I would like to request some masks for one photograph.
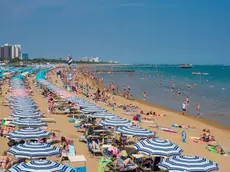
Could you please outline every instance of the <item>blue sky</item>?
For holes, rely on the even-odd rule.
[[[0,43],[21,44],[24,52],[28,52],[30,57],[44,57],[57,58],[71,55],[75,59],[85,56],[97,56],[104,60],[117,60],[123,63],[171,63],[216,64],[230,63],[230,0],[1,0],[0,3],[1,8],[0,13]]]

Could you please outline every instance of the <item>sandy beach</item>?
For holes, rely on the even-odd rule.
[[[229,148],[230,138],[230,131],[228,127],[221,126],[207,121],[208,120],[199,119],[195,117],[187,116],[182,116],[181,113],[165,108],[153,105],[149,103],[141,101],[131,101],[119,96],[114,96],[117,104],[119,105],[121,104],[125,105],[130,104],[137,106],[145,112],[153,111],[161,114],[165,114],[167,116],[158,117],[154,117],[155,122],[159,125],[171,128],[178,132],[176,133],[169,133],[159,130],[155,128],[149,127],[149,123],[142,122],[141,127],[148,128],[153,131],[156,132],[158,137],[168,139],[177,144],[181,148],[183,149],[183,155],[197,155],[219,163],[219,167],[221,172],[225,172],[229,171],[229,167],[230,157],[217,154],[213,152],[209,152],[205,149],[205,145],[194,143],[190,137],[198,137],[201,135],[202,129],[210,129],[211,133],[222,147]],[[47,113],[47,98],[43,97],[35,86],[32,87],[34,93],[32,96],[33,100],[39,105],[41,112],[46,112],[46,117],[55,118],[57,123],[48,123],[48,130],[60,130],[59,136],[64,136],[73,140],[75,144],[76,152],[79,155],[84,155],[87,160],[87,170],[90,172],[97,172],[97,162],[101,157],[93,157],[91,153],[88,152],[88,149],[86,144],[78,141],[78,136],[83,135],[77,132],[73,125],[75,125],[68,122],[68,117],[64,115],[55,115]],[[174,122],[181,125],[186,124],[197,128],[194,130],[186,130],[187,134],[187,143],[182,143],[181,138],[181,133],[183,129],[172,128],[171,126]],[[125,118],[132,120],[132,116],[126,115],[124,111],[117,108],[113,111],[111,107],[106,106],[98,101],[97,105],[105,108],[110,112],[115,114],[120,117]],[[8,149],[7,142],[7,138],[0,138],[0,153]],[[85,78],[81,75],[77,75],[80,82],[85,84],[86,82],[93,87],[95,85],[89,78]],[[1,118],[6,117],[10,114],[9,108],[1,105]],[[56,75],[52,75],[51,79],[53,82],[57,80],[57,86],[64,87],[61,81],[57,79]],[[76,96],[82,97],[88,101],[93,102],[92,100],[84,97],[80,93]],[[85,164],[72,164],[70,165],[77,166],[81,166]],[[90,90],[91,92],[95,92],[97,88],[95,86],[94,89]],[[4,90],[8,89],[6,83],[4,86]],[[0,99],[1,103],[3,100],[3,96]],[[34,78],[30,78],[31,82]],[[110,96],[112,94],[106,93]]]
[[[148,123],[143,122],[142,127],[151,129],[153,131],[157,132],[157,137],[168,139],[179,145],[184,151],[183,154],[201,156],[219,163],[220,171],[227,172],[229,168],[228,163],[230,159],[229,156],[223,156],[212,152],[208,152],[205,148],[205,145],[198,144],[194,143],[190,137],[197,137],[201,136],[202,129],[210,129],[212,134],[218,142],[220,144],[225,148],[229,148],[230,138],[230,131],[229,127],[219,125],[219,124],[208,121],[208,120],[195,117],[188,115],[183,116],[182,114],[176,111],[166,108],[154,105],[150,103],[138,100],[136,101],[126,99],[120,96],[114,96],[117,104],[131,104],[139,107],[145,112],[154,111],[161,114],[167,115],[163,117],[154,117],[155,120],[159,125],[173,129],[179,133],[169,133],[165,132],[155,129],[150,128]],[[196,130],[186,130],[187,134],[187,143],[182,143],[181,139],[181,135],[182,129],[175,129],[171,127],[173,123],[181,124],[185,124],[196,127]],[[101,103],[97,103],[97,105],[103,107],[109,111],[119,116],[119,117],[126,118],[132,120],[132,116],[126,115],[123,110],[116,108],[114,112],[111,107],[108,107]],[[80,82],[87,83],[92,86],[96,84],[95,83],[92,85],[92,81],[88,78],[83,77],[78,74],[78,78],[80,78]],[[84,97],[87,101],[93,102],[92,100]],[[83,97],[82,95],[78,95],[79,97]]]

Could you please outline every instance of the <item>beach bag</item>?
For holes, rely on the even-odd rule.
[[[138,120],[138,116],[134,116],[133,119],[133,120],[137,121]]]
[[[108,164],[112,162],[110,159],[106,159],[102,158],[98,161],[98,170],[96,171],[101,172],[105,172],[105,169],[107,165]]]

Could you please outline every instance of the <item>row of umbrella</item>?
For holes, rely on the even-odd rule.
[[[23,144],[19,144],[14,146],[10,148],[7,152],[17,158],[35,159],[46,158],[52,156],[61,154],[61,149],[56,147],[49,144],[37,142],[29,142],[29,140],[43,138],[47,138],[51,136],[51,133],[38,127],[46,126],[47,124],[38,119],[42,116],[39,111],[35,102],[31,99],[27,93],[27,91],[24,86],[23,78],[19,77],[16,77],[11,80],[11,85],[13,92],[9,97],[10,107],[13,112],[11,116],[18,119],[11,122],[10,124],[20,127],[29,127],[27,128],[23,128],[14,131],[6,135],[8,138],[16,140],[23,140],[27,141]],[[41,160],[32,160],[34,161],[20,163],[15,165],[7,171],[11,172],[28,171],[48,171],[52,172],[59,171],[63,172],[65,171],[70,172],[74,172],[74,169],[62,164],[53,161]]]

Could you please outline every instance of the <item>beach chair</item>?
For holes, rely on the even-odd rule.
[[[113,163],[108,163],[106,167],[108,168],[105,168],[105,172],[111,172],[109,171],[118,172],[126,172],[137,171],[135,172],[140,171],[139,167],[137,166],[131,165],[133,164],[129,164],[125,167],[122,167],[122,168],[118,166],[112,162]]]
[[[97,153],[98,154],[103,155],[102,151],[99,147],[99,149],[94,149],[90,146],[90,142],[88,139],[87,142],[88,149],[95,157]],[[97,142],[97,144],[98,144],[98,143]]]

